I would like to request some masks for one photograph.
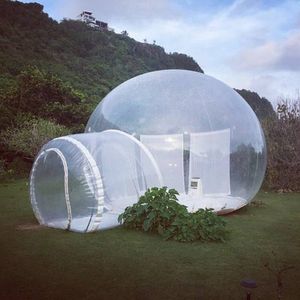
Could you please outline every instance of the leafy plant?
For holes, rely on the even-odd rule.
[[[159,234],[165,238],[183,242],[191,242],[196,240],[207,241],[224,241],[226,233],[225,226],[225,221],[212,212],[212,209],[200,209],[194,213],[189,213],[185,205],[180,205],[176,196],[179,193],[174,189],[160,188],[154,187],[147,190],[145,195],[141,196],[138,202],[132,206],[126,208],[124,212],[118,218],[119,222],[128,228],[140,230],[147,232],[154,232]]]
[[[10,128],[3,132],[2,132],[0,136],[2,141],[6,148],[17,153],[21,154],[28,159],[32,160],[37,153],[40,149],[42,145],[46,143],[50,140],[56,137],[69,134],[70,130],[64,126],[55,123],[55,122],[38,118],[34,118],[29,120],[25,120],[23,124],[19,125],[18,127]]]

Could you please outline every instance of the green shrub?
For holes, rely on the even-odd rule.
[[[1,133],[1,138],[2,142],[6,148],[28,159],[33,159],[43,145],[53,138],[69,134],[70,130],[64,126],[55,123],[51,121],[38,118],[34,118],[36,119],[27,120],[22,124],[17,127],[7,129],[7,130]]]
[[[276,118],[264,120],[263,125],[267,143],[268,157],[267,171],[266,173],[264,186],[281,192],[300,191],[300,128],[300,98],[292,100],[281,100],[277,105]]]
[[[207,241],[224,241],[226,236],[225,223],[223,219],[212,212],[212,209],[200,209],[194,213],[189,213],[184,205],[180,205],[176,196],[179,193],[173,189],[168,190],[167,187],[160,188],[154,187],[146,191],[145,195],[141,196],[138,202],[132,206],[126,208],[124,212],[119,217],[118,221],[128,228],[140,230],[147,232],[154,232],[159,234],[166,239],[171,239],[183,242],[191,242],[196,240]]]
[[[54,121],[69,128],[74,132],[78,132],[83,131],[86,123],[93,109],[93,106],[83,93],[76,90],[67,82],[63,81],[57,76],[43,70],[35,66],[31,67],[29,66],[19,73],[13,80],[0,74],[0,111],[3,111],[0,116],[1,131],[12,126],[16,126],[19,122],[19,115],[31,115],[40,118]]]

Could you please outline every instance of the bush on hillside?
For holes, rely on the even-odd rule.
[[[22,124],[17,127],[9,128],[5,131],[1,133],[1,138],[3,146],[7,149],[16,153],[22,157],[26,159],[32,160],[36,155],[42,146],[50,140],[57,137],[69,134],[70,130],[64,126],[56,123],[52,121],[39,118],[33,118],[35,119],[25,120],[23,124]]]
[[[84,95],[78,91],[74,90],[71,86],[53,74],[45,72],[36,67],[28,67],[17,76],[14,84],[7,85],[4,92],[0,93],[0,98],[1,102],[0,107],[4,112],[0,118],[1,125],[5,127],[14,126],[18,121],[17,117],[21,114],[33,115],[45,119],[51,119],[60,124],[69,127],[74,132],[82,131],[92,111],[93,107],[87,103]],[[8,79],[2,78],[2,81],[9,82]]]

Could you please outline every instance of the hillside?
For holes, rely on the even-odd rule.
[[[174,53],[167,54],[161,46],[138,42],[127,36],[108,31],[102,31],[96,30],[79,21],[65,20],[59,23],[50,18],[43,10],[43,6],[37,3],[26,4],[16,1],[0,0],[1,19],[0,24],[0,113],[0,172],[1,170],[1,159],[12,161],[16,156],[32,159],[40,145],[58,135],[82,131],[90,114],[98,103],[109,91],[122,82],[134,76],[151,71],[165,69],[183,69],[204,72],[193,58],[184,54]],[[268,100],[252,92],[243,90],[236,90],[241,94],[254,110],[260,119],[270,116],[274,114],[272,107]]]
[[[72,20],[64,20],[59,24],[43,12],[43,6],[37,3],[25,4],[17,1],[13,2],[6,0],[1,0],[0,5],[1,15],[0,36],[0,85],[3,81],[3,77],[12,79],[29,65],[34,65],[46,71],[56,74],[66,82],[70,83],[72,87],[85,93],[90,100],[97,102],[118,84],[136,75],[155,70],[176,68],[204,72],[194,59],[184,54],[175,53],[167,54],[162,47],[138,42],[129,37],[107,31],[96,31],[81,22]],[[259,117],[273,113],[272,107],[266,98],[261,98],[255,93],[237,90],[252,107]]]
[[[248,103],[252,108],[255,112],[257,116],[260,120],[270,117],[272,118],[275,117],[275,112],[271,104],[266,98],[262,97],[261,97],[255,92],[243,89],[242,90],[236,89],[235,89]]]
[[[120,83],[134,76],[145,72],[162,69],[180,68],[203,72],[196,62],[191,57],[177,53],[167,54],[161,46],[137,42],[132,38],[111,32],[95,30],[80,21],[64,20],[59,24],[43,12],[43,6],[36,3],[24,4],[19,2],[1,1],[0,3],[1,18],[0,35],[0,74],[13,77],[29,65],[34,65],[46,71],[56,74],[66,82],[70,83],[74,88],[83,92],[92,100],[99,101],[107,92]]]

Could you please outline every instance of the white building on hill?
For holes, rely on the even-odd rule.
[[[81,21],[85,23],[94,28],[96,28],[102,30],[114,31],[112,28],[108,27],[108,23],[102,21],[96,20],[97,19],[93,16],[92,12],[87,11],[83,11],[77,18]]]

